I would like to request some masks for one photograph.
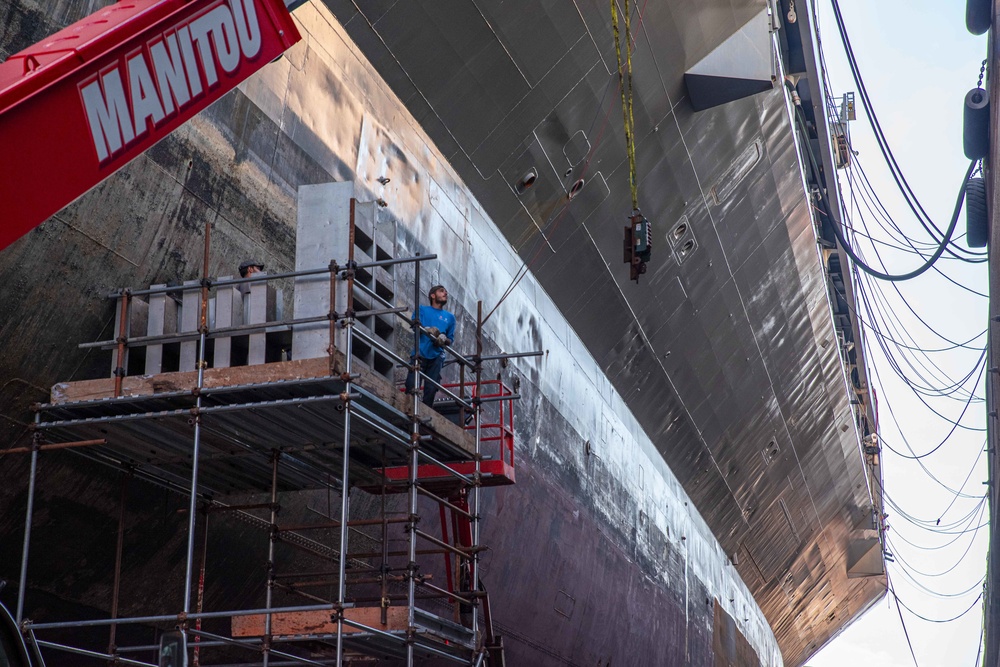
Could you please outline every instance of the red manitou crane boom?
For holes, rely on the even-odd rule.
[[[278,56],[301,38],[282,0],[120,0],[0,63],[0,214],[0,251],[113,173]]]

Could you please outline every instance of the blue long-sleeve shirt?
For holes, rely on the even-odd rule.
[[[420,324],[425,328],[436,327],[452,341],[455,337],[456,318],[450,312],[427,305],[420,305],[419,310]],[[422,358],[432,359],[444,354],[443,348],[437,346],[429,336],[421,332],[420,339],[419,354]]]

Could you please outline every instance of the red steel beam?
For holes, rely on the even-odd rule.
[[[4,207],[0,236],[0,251],[102,181],[289,48],[301,38],[282,0],[122,0],[9,57],[0,67],[0,173],[0,199]]]

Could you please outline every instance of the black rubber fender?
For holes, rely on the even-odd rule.
[[[969,32],[975,35],[980,35],[985,33],[991,28],[992,12],[992,0],[967,0],[967,4],[966,21]]]
[[[967,225],[966,244],[972,248],[981,248],[986,246],[989,238],[989,223],[985,181],[980,177],[970,178],[966,186],[965,199],[965,205],[967,217]]]
[[[989,97],[986,91],[980,88],[976,88],[969,91],[964,100],[963,125],[963,146],[966,157],[971,160],[980,160],[988,155],[990,144],[990,110]]]

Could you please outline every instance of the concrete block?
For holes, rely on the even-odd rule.
[[[299,188],[296,252],[296,271],[326,267],[333,259],[342,265],[348,258],[350,222],[350,201],[354,192],[353,182],[344,182],[302,186]],[[296,319],[325,315],[330,312],[330,284],[328,275],[321,275],[297,278],[295,282],[294,315]],[[329,326],[326,321],[313,324],[299,325],[294,328],[292,354],[294,360],[326,356],[329,345]],[[346,282],[337,282],[334,309],[340,311],[346,309]],[[335,343],[338,349],[344,350],[344,332],[338,329]]]

